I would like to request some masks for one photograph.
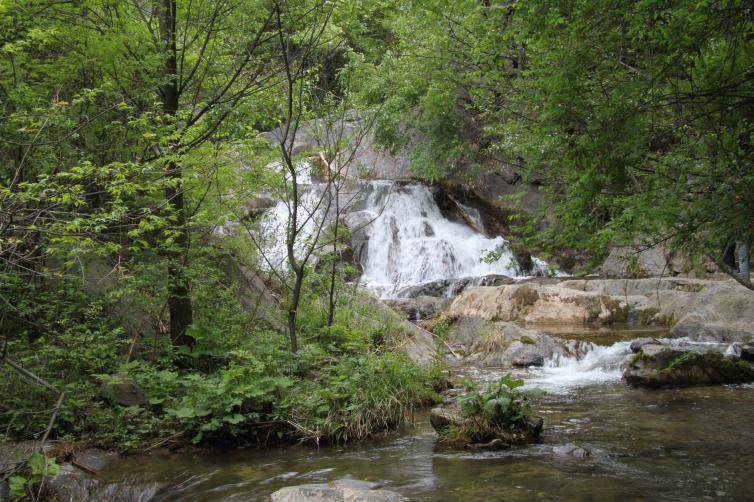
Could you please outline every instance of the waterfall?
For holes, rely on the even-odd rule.
[[[630,342],[622,341],[609,346],[602,346],[587,342],[579,344],[578,349],[571,353],[557,354],[545,362],[544,366],[533,371],[532,377],[527,381],[527,385],[555,393],[565,392],[572,388],[610,382],[619,382],[622,377],[622,365],[631,353]]]
[[[449,280],[447,295],[452,293],[454,279],[479,278],[495,274],[515,277],[519,275],[518,266],[503,237],[488,238],[464,224],[453,222],[443,216],[429,188],[425,185],[418,183],[396,186],[389,182],[376,181],[365,202],[365,211],[371,214],[374,220],[368,229],[369,237],[366,256],[362,263],[364,273],[362,279],[366,286],[383,298],[394,298],[402,288],[435,281]],[[481,260],[489,252],[499,253],[500,258],[492,263],[486,263]]]
[[[429,187],[419,182],[399,183],[383,180],[360,180],[352,179],[346,192],[341,193],[341,221],[346,221],[346,213],[362,213],[363,221],[369,222],[360,232],[366,236],[366,246],[360,254],[360,263],[363,270],[362,283],[381,298],[396,298],[421,294],[453,296],[466,287],[489,284],[492,279],[504,276],[515,278],[522,276],[520,268],[509,248],[509,243],[501,236],[490,238],[477,231],[484,228],[478,209],[457,203],[477,229],[464,222],[451,221],[443,215]],[[299,219],[300,234],[295,246],[297,256],[304,254],[324,223],[333,218],[332,209],[326,215],[328,185],[313,180],[310,163],[301,161],[297,175],[300,184]],[[282,272],[287,269],[286,231],[290,216],[290,202],[281,200],[259,218],[258,239],[264,252],[261,268]],[[547,264],[533,257],[534,275],[550,275]],[[431,293],[416,293],[424,285],[432,285]],[[483,258],[489,255],[498,258],[487,263]],[[278,164],[270,164],[270,169],[283,170]],[[318,259],[315,252],[312,264]]]
[[[297,213],[297,226],[300,230],[294,246],[296,257],[300,259],[311,246],[313,240],[327,215],[324,214],[327,202],[326,184],[320,184],[312,182],[311,163],[303,161],[296,164],[297,170],[296,174],[300,192]],[[263,214],[259,221],[259,228],[256,237],[260,243],[264,256],[260,265],[264,270],[273,269],[279,273],[288,269],[288,258],[286,237],[292,209],[291,202],[287,200],[281,200]],[[271,163],[268,168],[284,174],[286,182],[291,178],[280,163]]]

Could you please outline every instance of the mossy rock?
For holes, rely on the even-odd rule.
[[[438,407],[431,410],[430,415],[430,423],[444,443],[458,449],[487,450],[498,450],[514,444],[525,444],[536,440],[543,428],[543,418],[536,416],[530,416],[517,426],[508,428],[492,427],[476,420],[462,417],[459,411],[453,407]]]
[[[628,368],[624,371],[623,378],[629,385],[650,388],[742,383],[754,381],[754,365],[735,357],[728,357],[716,351],[700,352],[692,350],[682,351],[668,347],[660,348],[650,345],[645,347],[643,351],[635,354],[629,362]]]

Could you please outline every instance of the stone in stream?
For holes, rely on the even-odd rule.
[[[553,447],[553,454],[560,457],[587,458],[591,456],[591,452],[587,449],[577,445],[573,443],[567,443],[567,444]]]
[[[448,343],[459,348],[459,352],[467,354],[466,361],[480,366],[509,368],[516,367],[542,366],[546,360],[565,351],[562,341],[536,331],[523,328],[511,322],[492,322],[476,317],[463,317],[452,325]]]
[[[754,381],[754,365],[735,356],[726,356],[717,351],[699,351],[691,349],[681,349],[655,344],[648,344],[632,357],[623,373],[623,379],[631,386],[653,388],[679,386],[741,383]]]
[[[283,488],[269,495],[269,502],[394,502],[404,502],[409,500],[394,491],[370,489],[354,486],[350,483],[343,483],[336,482],[328,484],[310,484]]]
[[[513,431],[505,429],[489,427],[481,441],[473,441],[460,434],[449,442],[454,446],[465,449],[476,450],[498,450],[509,447],[514,444],[521,444],[533,441],[540,435],[543,425],[543,418],[536,416],[530,416],[523,427]],[[465,427],[469,427],[478,432],[479,426],[474,420],[462,417],[459,410],[454,406],[433,408],[430,412],[430,423],[441,438],[447,438],[449,433],[454,429],[458,431],[463,431]]]
[[[642,348],[647,345],[654,344],[661,344],[658,340],[654,338],[638,338],[630,342],[630,350],[634,353],[641,352]]]

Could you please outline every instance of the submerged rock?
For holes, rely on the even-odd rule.
[[[335,483],[326,484],[312,484],[283,488],[271,494],[268,500],[272,502],[385,502],[403,502],[409,500],[394,491],[370,489],[355,486],[351,486],[347,483]]]
[[[560,457],[587,458],[591,456],[591,452],[587,449],[573,443],[567,443],[567,444],[553,447],[553,454]]]
[[[631,386],[651,388],[681,386],[742,383],[754,381],[754,365],[733,356],[726,356],[717,351],[699,351],[691,349],[684,350],[661,345],[651,344],[645,346],[633,356],[623,374],[623,379]]]

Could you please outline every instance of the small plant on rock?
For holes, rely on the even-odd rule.
[[[541,427],[541,421],[533,419],[529,399],[530,392],[525,392],[522,388],[524,384],[523,380],[512,378],[511,374],[506,374],[497,381],[480,388],[474,382],[464,382],[469,392],[457,401],[462,422],[450,434],[455,440],[467,443],[479,443],[488,441],[501,440],[508,444],[520,442],[537,435]]]

